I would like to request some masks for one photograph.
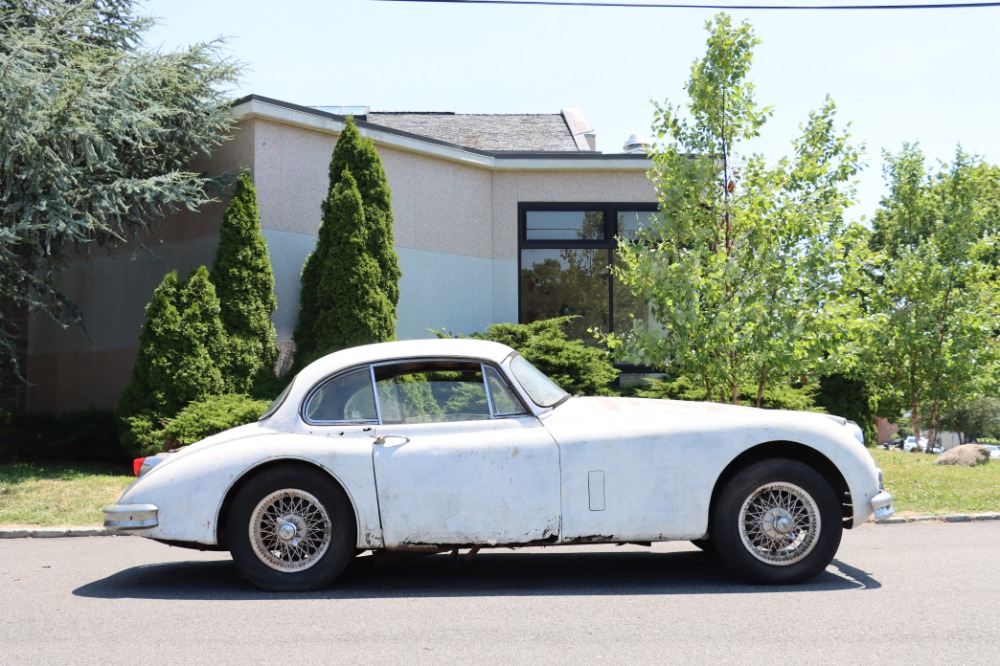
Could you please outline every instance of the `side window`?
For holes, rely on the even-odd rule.
[[[383,423],[428,423],[473,420],[483,420],[491,418],[481,364],[474,362],[440,361],[418,361],[375,366],[376,388],[380,405]]]
[[[486,377],[494,414],[499,416],[521,414],[527,413],[524,407],[520,402],[507,382],[494,367],[486,367]]]
[[[350,422],[367,423],[376,421],[376,411],[369,367],[364,367],[334,377],[326,381],[309,395],[303,408],[303,416],[309,423],[339,423]]]

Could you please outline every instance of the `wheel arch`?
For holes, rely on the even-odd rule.
[[[229,549],[228,534],[228,523],[230,508],[235,497],[244,486],[254,478],[273,469],[284,467],[296,467],[318,471],[325,475],[346,497],[354,517],[356,531],[361,529],[358,519],[358,510],[351,495],[344,484],[328,469],[312,461],[299,458],[280,458],[267,461],[246,470],[228,489],[219,510],[218,519],[217,542],[221,549]]]
[[[743,452],[729,463],[719,476],[713,489],[709,508],[710,516],[726,484],[741,470],[757,462],[768,459],[785,459],[797,461],[810,467],[830,482],[837,497],[840,501],[841,513],[844,520],[844,527],[850,529],[853,525],[853,508],[850,490],[847,481],[836,465],[826,456],[816,449],[801,443],[789,441],[774,441],[759,444]]]

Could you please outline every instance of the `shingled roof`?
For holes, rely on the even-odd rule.
[[[595,148],[594,133],[582,112],[574,109],[566,109],[558,114],[461,114],[450,112],[369,112],[362,118],[368,123],[382,126],[469,148],[497,152],[513,151],[520,152],[593,152]]]

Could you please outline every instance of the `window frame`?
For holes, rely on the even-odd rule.
[[[299,416],[303,423],[312,426],[337,426],[354,425],[371,426],[379,424],[379,418],[377,397],[375,401],[376,415],[374,420],[368,419],[313,420],[307,416],[307,407],[316,395],[329,384],[347,375],[367,369],[369,378],[370,387],[374,393],[374,385],[372,372],[370,364],[363,364],[358,366],[349,367],[325,377],[321,380],[317,381],[302,400],[298,407]]]
[[[656,213],[660,208],[657,202],[553,202],[518,202],[517,300],[518,322],[522,324],[531,323],[522,320],[522,310],[524,298],[522,276],[524,250],[596,249],[609,251],[610,267],[616,265],[617,238],[620,232],[618,228],[618,213],[628,211]],[[552,212],[565,211],[576,212],[601,211],[604,216],[604,238],[600,240],[589,240],[527,239],[527,220],[529,212]],[[605,327],[608,332],[614,332],[615,306],[614,292],[615,282],[613,271],[609,269],[607,292],[609,320]],[[646,370],[637,366],[621,364],[614,365],[625,372]]]
[[[308,426],[365,426],[400,425],[394,422],[386,422],[383,417],[383,408],[377,386],[376,369],[381,367],[409,365],[419,366],[431,364],[455,364],[469,366],[478,366],[489,412],[488,420],[506,419],[531,415],[532,413],[502,368],[490,362],[473,358],[441,357],[430,357],[426,358],[408,358],[374,362],[346,368],[325,377],[312,387],[298,406],[299,418]],[[374,398],[375,419],[312,420],[306,414],[307,407],[314,396],[329,384],[347,375],[366,369],[371,390]],[[518,412],[497,412],[490,385],[487,368],[492,369],[506,384],[513,398],[522,409]],[[436,370],[419,370],[422,372],[449,371],[449,368],[442,367]],[[438,424],[446,421],[432,422],[428,424]],[[450,421],[454,423],[467,421]]]

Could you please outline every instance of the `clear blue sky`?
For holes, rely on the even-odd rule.
[[[161,20],[148,37],[148,46],[164,50],[225,35],[228,53],[248,66],[234,97],[253,93],[303,105],[365,105],[381,111],[451,111],[467,113],[556,113],[564,107],[582,108],[597,131],[598,150],[617,153],[630,133],[649,133],[653,99],[681,105],[687,101],[683,88],[692,62],[705,54],[705,23],[716,10],[429,4],[344,0],[276,3],[272,0],[145,0],[139,9]],[[867,163],[853,216],[870,215],[884,192],[881,151],[897,152],[905,141],[918,141],[929,159],[950,161],[958,144],[996,164],[1000,163],[1000,8],[904,11],[730,11],[736,21],[749,20],[760,39],[751,78],[757,86],[757,103],[776,107],[757,148],[773,160],[790,152],[790,143],[809,111],[819,107],[827,93],[837,102],[841,122],[852,122],[851,134],[866,146]]]

